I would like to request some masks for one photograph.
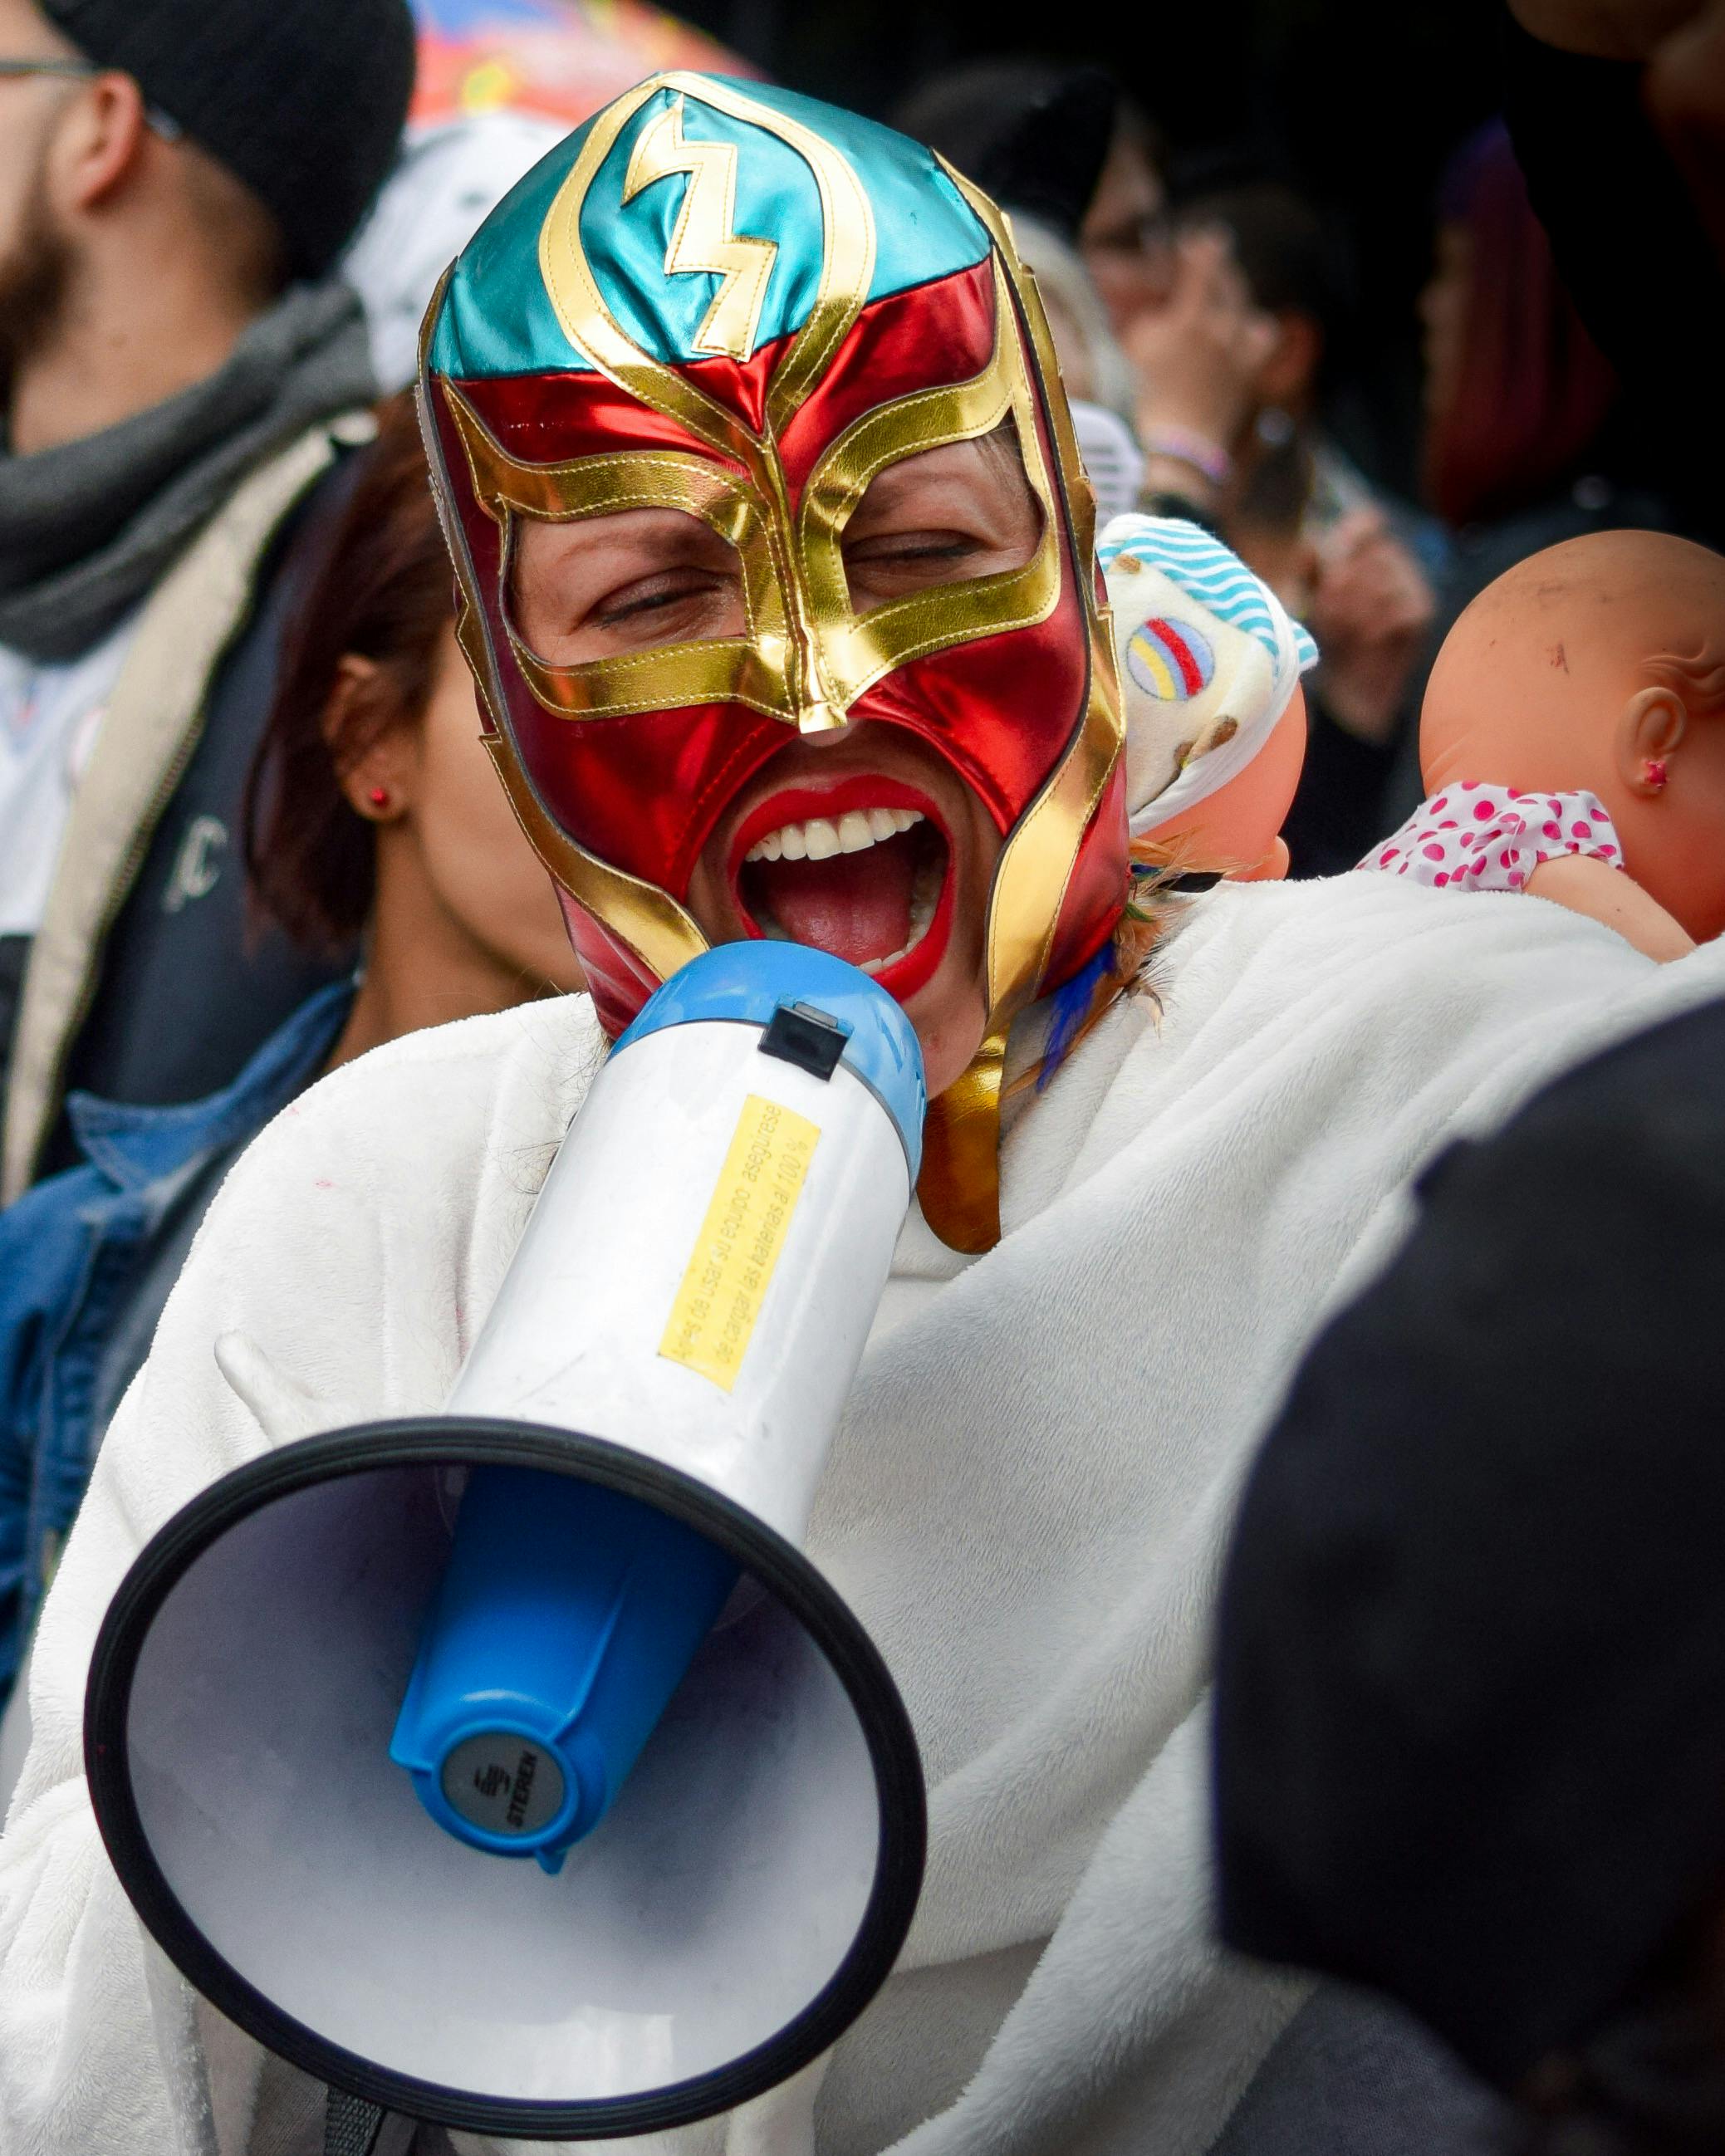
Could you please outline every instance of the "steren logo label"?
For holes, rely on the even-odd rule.
[[[519,1832],[526,1824],[529,1801],[540,1755],[530,1748],[524,1748],[512,1778],[506,1768],[493,1762],[474,1774],[474,1786],[487,1800],[495,1800],[506,1788],[511,1791],[506,1816],[509,1827]]]
[[[507,1813],[508,1823],[512,1829],[520,1831],[526,1823],[527,1806],[538,1760],[538,1754],[531,1749],[523,1749],[516,1772]]]
[[[564,1805],[567,1785],[557,1756],[517,1732],[494,1730],[475,1735],[455,1747],[444,1760],[440,1779],[444,1797],[454,1811],[473,1825],[493,1835],[533,1835],[548,1825]]]

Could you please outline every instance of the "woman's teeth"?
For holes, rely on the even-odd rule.
[[[944,864],[937,858],[922,860],[916,868],[910,901],[908,937],[899,949],[882,956],[860,961],[860,971],[875,975],[901,960],[923,939],[937,910],[944,879]],[[768,940],[792,940],[769,909],[763,906],[757,908],[758,926]]]
[[[881,807],[784,824],[759,839],[745,856],[746,889],[740,880],[738,897],[757,932],[829,950],[875,974],[893,968],[923,941],[937,913],[948,868],[948,850],[943,835],[922,811]]]
[[[878,973],[904,958],[921,942],[933,919],[944,879],[944,865],[937,859],[919,864],[912,889],[910,912],[910,935],[901,948],[879,958],[865,961],[860,970],[870,974]]]
[[[765,835],[747,851],[746,862],[808,859],[819,861],[840,853],[858,852],[897,835],[924,820],[922,812],[885,808],[847,811],[834,820],[818,817],[785,825]]]

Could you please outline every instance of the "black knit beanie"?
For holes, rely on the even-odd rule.
[[[44,13],[90,62],[131,74],[149,100],[260,198],[284,234],[290,274],[304,279],[322,275],[352,234],[393,164],[405,120],[414,76],[415,31],[406,0],[38,0]]]

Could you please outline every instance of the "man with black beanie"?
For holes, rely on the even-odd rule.
[[[413,83],[415,38],[406,0],[0,0],[0,1068],[7,1072],[0,1198],[73,1156],[62,1104],[71,1085],[135,1106],[177,1106],[224,1086],[316,983],[280,946],[248,947],[240,898],[238,814],[245,770],[271,696],[276,638],[293,589],[290,540],[335,487],[345,446],[366,436],[374,388],[358,304],[331,270],[395,157]]]

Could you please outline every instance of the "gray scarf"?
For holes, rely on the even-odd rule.
[[[96,434],[26,457],[0,454],[0,643],[44,664],[73,660],[105,634],[138,603],[249,469],[320,419],[372,400],[377,394],[359,303],[349,288],[335,282],[295,287],[242,334],[225,365],[203,382]]]

